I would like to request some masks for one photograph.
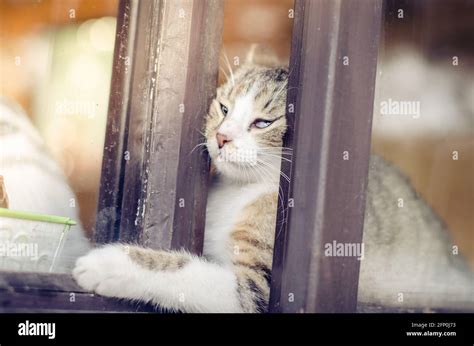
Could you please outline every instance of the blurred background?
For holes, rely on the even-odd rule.
[[[94,225],[101,166],[115,36],[115,18],[117,14],[118,0],[47,0],[43,1],[31,0],[0,0],[0,93],[18,102],[26,111],[39,131],[52,155],[60,164],[77,196],[81,220],[85,229],[90,233]]]
[[[380,49],[376,88],[372,150],[394,163],[410,178],[418,191],[441,216],[448,226],[454,240],[474,267],[474,22],[474,0],[390,0],[386,2],[383,39]],[[25,108],[55,157],[61,165],[78,197],[82,222],[89,234],[93,230],[99,183],[114,41],[118,0],[0,0],[0,93],[17,101]],[[272,48],[284,63],[288,63],[291,39],[293,0],[226,0],[223,41],[223,52],[235,69],[243,60],[251,43],[262,43]],[[418,101],[420,106],[419,116],[389,116],[382,114],[382,104],[390,99],[397,101]]]

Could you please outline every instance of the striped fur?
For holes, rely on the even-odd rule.
[[[133,247],[126,246],[125,250],[129,255],[132,261],[133,261],[141,266],[153,271],[172,271],[181,269],[192,260],[192,256],[190,254],[183,252],[169,252],[161,250],[154,250],[135,246]]]
[[[236,275],[238,284],[238,293],[243,311],[254,312],[266,312],[271,280],[271,269],[274,237],[275,213],[277,206],[277,194],[268,194],[263,196],[253,203],[249,205],[243,210],[241,218],[234,227],[230,235],[230,242],[234,250],[232,253],[232,261],[233,269]]]

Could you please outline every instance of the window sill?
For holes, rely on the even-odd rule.
[[[64,274],[29,273],[19,272],[0,272],[0,313],[14,313],[57,312],[159,312],[159,309],[147,304],[130,302],[118,299],[99,296],[85,291],[76,284],[71,275]]]

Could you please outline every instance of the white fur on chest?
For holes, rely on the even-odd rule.
[[[225,265],[230,264],[230,252],[232,250],[229,246],[229,236],[244,208],[251,203],[259,198],[261,195],[270,192],[269,187],[261,183],[247,184],[245,185],[226,182],[218,182],[210,187],[207,205],[205,234],[204,249],[204,255],[210,259],[220,264]]]

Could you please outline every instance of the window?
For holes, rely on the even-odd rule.
[[[388,102],[412,101],[410,93],[398,99],[390,81],[397,77],[399,60],[392,64],[388,52],[393,41],[411,38],[419,18],[435,18],[437,11],[455,7],[436,1],[435,9],[402,1],[297,0],[280,2],[287,20],[281,27],[283,41],[289,41],[291,29],[290,77],[286,109],[290,120],[285,146],[293,148],[293,162],[282,161],[282,170],[290,179],[280,179],[282,193],[277,218],[270,301],[270,310],[274,312],[316,312],[401,311],[421,307],[403,303],[413,292],[395,292],[394,304],[369,304],[361,298],[359,277],[366,273],[359,256],[332,256],[325,254],[327,244],[352,244],[361,247],[366,238],[370,198],[366,193],[372,174],[378,174],[371,164],[371,150],[398,163],[403,171],[415,180],[415,185],[433,205],[440,201],[436,187],[443,178],[433,176],[430,184],[425,184],[427,167],[416,169],[417,157],[405,158],[399,144],[414,117],[400,131],[398,119],[391,123],[384,106]],[[48,34],[55,36],[54,45],[69,44],[70,37],[76,37],[82,68],[74,69],[70,80],[102,100],[108,91],[108,109],[104,104],[68,103],[68,91],[54,85],[46,96],[38,96],[40,104],[55,96],[55,110],[103,114],[93,132],[88,132],[75,123],[60,131],[46,129],[66,143],[77,145],[74,134],[90,134],[86,148],[101,152],[100,185],[97,176],[88,180],[79,175],[78,184],[88,181],[96,188],[78,196],[92,206],[80,219],[98,244],[118,241],[135,242],[157,249],[185,248],[197,254],[202,252],[210,159],[204,151],[192,150],[202,142],[201,128],[218,81],[221,41],[233,35],[224,29],[224,6],[237,6],[231,1],[206,0],[200,1],[123,0],[104,2],[103,12],[88,15],[89,20]],[[45,310],[58,311],[155,311],[148,306],[125,303],[93,295],[79,289],[68,274],[0,272],[0,300],[3,311]],[[463,171],[461,179],[472,190],[469,158],[472,141],[472,121],[467,119],[462,138],[456,131],[423,141],[415,135],[405,146],[409,152],[421,142],[429,152],[433,141],[439,146],[440,160],[432,159],[431,173],[445,168],[451,173]],[[472,218],[456,226],[459,215],[470,215],[467,209],[457,214],[444,205],[435,208],[457,230],[456,243],[472,258],[467,229],[472,228]],[[436,47],[437,37],[428,35],[430,59],[444,57],[453,66],[468,53],[453,53],[449,46]],[[55,9],[73,19],[97,8],[68,7],[63,3]],[[416,55],[403,76],[408,79],[417,68],[428,66]],[[95,52],[98,64],[94,70],[91,56],[83,55],[86,42]],[[110,78],[110,90],[98,82],[98,73],[111,70],[111,76],[100,78],[102,83]],[[403,197],[392,196],[385,199],[396,204],[407,202]],[[76,59],[63,55],[60,48],[52,54],[57,59]],[[466,193],[462,202],[472,206],[473,194]],[[271,6],[269,1],[255,1],[256,7]],[[88,160],[100,159],[86,151],[81,154]],[[442,35],[454,35],[446,22]],[[425,29],[427,33],[436,32],[428,20]],[[115,36],[114,52],[110,51],[113,32]],[[59,80],[68,75],[61,71],[56,74]],[[64,225],[69,219],[54,219]],[[37,298],[45,290],[51,294]],[[45,122],[46,127],[57,124]]]

